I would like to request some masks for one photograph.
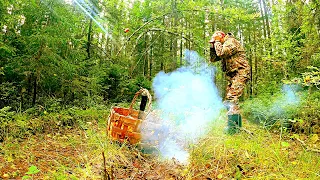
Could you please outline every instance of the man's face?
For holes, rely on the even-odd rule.
[[[211,40],[209,41],[210,43],[216,41],[220,41],[222,44],[224,42],[224,38],[225,36],[224,32],[220,31],[216,31],[218,32],[215,32],[212,36]]]

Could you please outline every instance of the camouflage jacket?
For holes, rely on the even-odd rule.
[[[246,56],[245,51],[243,47],[238,40],[235,39],[231,33],[228,33],[224,39],[224,43],[222,45],[222,43],[218,41],[214,43],[216,58],[215,55],[211,56],[211,61],[213,62],[218,61],[222,59],[224,61],[222,62],[225,66],[225,70],[227,74],[230,73],[234,72],[240,69],[250,69],[250,66],[247,60],[246,61]]]

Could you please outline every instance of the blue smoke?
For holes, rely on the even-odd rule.
[[[277,99],[273,104],[273,105],[270,110],[271,113],[281,117],[286,115],[285,113],[288,108],[292,108],[297,106],[300,102],[299,96],[296,95],[296,91],[298,90],[299,86],[290,84],[284,84],[282,88],[282,95],[279,97]]]
[[[184,56],[186,61],[186,65],[171,73],[159,72],[153,80],[153,88],[155,95],[157,107],[146,119],[142,129],[148,129],[147,132],[143,130],[141,131],[144,133],[143,140],[151,143],[158,148],[164,158],[175,158],[182,162],[186,162],[189,156],[186,148],[189,142],[196,143],[199,138],[207,132],[208,128],[208,124],[218,118],[220,111],[223,107],[222,100],[213,81],[215,73],[215,67],[208,65],[204,58],[200,57],[195,51],[185,50]],[[151,122],[158,125],[151,126],[146,123]]]
[[[285,84],[287,85],[283,85],[282,90],[284,94],[284,98],[286,101],[285,100],[285,105],[295,105],[299,104],[300,101],[299,96],[296,96],[296,92],[299,87],[300,86],[295,85],[291,85]]]

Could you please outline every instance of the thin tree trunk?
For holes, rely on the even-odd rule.
[[[162,57],[160,61],[160,71],[164,71],[165,70],[164,61],[164,57],[163,52],[164,54],[165,41],[163,33],[161,36],[161,57]],[[165,19],[163,16],[163,25],[165,25]]]
[[[145,49],[144,62],[143,73],[144,77],[146,77],[148,73],[148,49],[147,44],[148,46],[147,42],[148,40],[148,36],[149,35],[145,34]]]
[[[260,0],[259,2],[261,15],[262,19],[263,28],[264,38],[267,39],[267,34],[265,25],[265,21],[263,9],[263,5],[262,1],[264,0]]]
[[[203,38],[204,46],[205,48],[207,44],[206,41],[206,14],[204,15],[203,30]],[[206,49],[203,49],[203,54],[205,58],[206,55]]]
[[[89,27],[87,39],[88,39],[87,42],[87,51],[86,49],[87,53],[87,59],[90,59],[91,57],[91,49],[90,51],[91,47],[91,43],[92,39],[91,40],[92,25],[92,18],[90,18]]]
[[[223,77],[225,77],[221,79],[221,82],[223,89],[221,92],[222,97],[226,97],[226,92],[227,82],[226,78],[227,80],[226,73],[222,71],[221,70],[222,76]],[[225,29],[227,27],[226,24],[226,20],[224,15],[222,15],[222,23],[223,21],[221,29]],[[222,9],[223,12],[225,8],[224,4],[224,0],[221,0],[220,3],[220,5]],[[220,63],[225,63],[222,61],[220,61]],[[222,67],[222,64],[220,64],[221,66],[219,67]]]
[[[220,28],[223,29],[227,27],[226,24],[226,20],[224,15],[222,15],[222,18],[223,26]],[[225,8],[224,4],[224,0],[221,0],[220,3],[222,10],[223,12]]]
[[[32,106],[35,106],[37,94],[37,77],[35,74],[34,78],[33,87],[33,93]]]
[[[28,82],[27,85],[28,83],[27,91],[27,95],[30,96],[32,95],[32,74],[28,75],[27,79],[28,77]],[[29,96],[27,99],[28,102],[29,98]]]
[[[40,71],[38,70],[36,70],[36,74],[34,73],[33,72],[34,78],[33,87],[33,91],[32,106],[34,106],[36,102],[37,92],[37,78],[40,77]],[[42,55],[43,50],[44,46],[44,44],[42,41],[38,52],[35,58],[35,61],[38,62]]]
[[[183,44],[183,33],[181,32],[180,46],[180,68],[182,65],[182,58]]]
[[[267,6],[265,0],[261,0],[263,4],[264,13],[266,26],[266,31],[268,38],[272,37],[270,35],[271,32],[270,27],[268,14],[267,10]]]
[[[255,65],[254,71],[254,75],[253,77],[253,72],[251,72],[251,78],[255,80],[253,80],[254,82],[252,83],[256,86],[254,87],[257,87],[258,69],[257,53],[256,38],[256,33],[255,30],[253,36],[254,34],[254,67]],[[254,95],[257,95],[257,91],[258,92],[255,88],[253,91]]]
[[[253,85],[252,72],[253,60],[252,62],[253,56],[253,52],[251,47],[249,51],[250,52],[249,54],[250,70],[251,74],[250,72],[250,86],[249,93],[250,97],[252,97],[253,91]],[[251,37],[250,35],[252,34],[250,29],[249,36],[249,42],[251,42]]]
[[[269,18],[267,9],[267,5],[265,0],[260,0],[263,2],[263,6],[265,14],[264,13],[265,17],[266,27],[266,31],[268,39],[268,46],[271,54],[272,54],[272,50],[271,37],[271,32]]]
[[[149,65],[149,79],[151,82],[152,77],[152,73],[153,63],[153,45],[151,45],[150,50]],[[152,34],[151,38],[152,36],[151,40],[153,37],[153,31]]]
[[[178,45],[177,40],[178,40],[174,35],[173,38],[173,68],[176,69],[177,67],[177,43]],[[174,14],[173,23],[174,33],[177,33],[177,27],[176,29],[178,22],[177,24],[178,19],[177,14],[177,4],[176,0],[173,0],[173,10]]]
[[[188,49],[191,50],[191,40],[190,42],[191,38],[191,30],[190,32],[191,27],[191,23],[187,23],[187,28],[189,29],[188,38],[189,40],[187,46]]]

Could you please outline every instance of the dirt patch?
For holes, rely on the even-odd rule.
[[[151,155],[141,153],[138,149],[129,147],[119,144],[115,145],[118,149],[119,155],[113,155],[106,159],[106,172],[104,169],[103,158],[102,154],[94,154],[93,149],[85,134],[77,130],[71,130],[63,134],[57,133],[36,136],[32,136],[20,142],[16,140],[4,142],[1,150],[0,159],[0,177],[6,179],[21,179],[28,170],[30,166],[35,166],[41,171],[31,176],[35,179],[49,179],[57,176],[66,178],[71,177],[75,177],[79,178],[83,177],[83,173],[90,171],[86,179],[103,179],[104,176],[115,179],[181,179],[184,166],[175,160],[169,161],[159,161],[158,157]],[[108,149],[105,149],[105,153],[108,153]],[[92,160],[95,156],[96,160]]]
[[[41,172],[32,176],[35,178],[44,178],[44,175],[51,171],[55,171],[58,165],[63,165],[67,167],[71,167],[79,163],[81,151],[85,150],[85,145],[78,145],[76,147],[64,142],[67,138],[66,134],[60,134],[58,133],[53,135],[49,134],[45,135],[32,136],[25,140],[21,142],[16,140],[9,142],[4,142],[2,151],[0,155],[0,175],[6,177],[19,179],[23,177],[28,170],[29,166],[35,165]],[[79,134],[77,135],[73,132],[68,132],[79,138],[80,136]]]

